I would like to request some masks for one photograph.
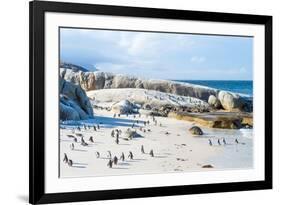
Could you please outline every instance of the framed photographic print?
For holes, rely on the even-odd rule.
[[[33,1],[30,5],[30,203],[34,204],[161,196],[264,189],[272,189],[272,16],[267,16],[131,7]]]

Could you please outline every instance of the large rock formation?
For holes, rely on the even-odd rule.
[[[59,83],[60,103],[60,120],[80,120],[87,119],[93,117],[93,110],[90,102],[84,90],[78,85],[76,85],[61,78],[60,79]]]
[[[208,103],[212,106],[217,109],[221,108],[221,103],[216,96],[212,95],[210,95],[208,101]]]
[[[65,79],[81,86],[84,90],[88,91],[92,90],[114,88],[140,88],[174,94],[184,96],[194,97],[203,100],[207,102],[210,95],[217,95],[218,90],[202,86],[165,80],[152,80],[140,79],[135,77],[123,75],[116,75],[109,73],[97,71],[95,72],[74,72],[70,69],[60,68],[60,76]]]
[[[174,95],[193,97],[210,103],[214,108],[219,109],[221,104],[224,109],[230,111],[243,111],[252,112],[252,100],[248,99],[236,94],[207,87],[186,83],[182,83],[173,81],[163,80],[152,80],[142,79],[130,76],[124,75],[117,75],[110,73],[97,71],[93,72],[75,72],[71,69],[61,68],[60,71],[60,76],[66,80],[81,86],[85,91],[97,90],[102,89],[127,88],[136,88],[159,91],[165,93],[176,94]]]
[[[127,100],[123,100],[119,102],[118,102],[114,104],[113,104],[111,108],[114,113],[121,114],[129,114],[134,113],[134,110],[136,107],[134,104]]]
[[[244,106],[244,102],[243,100],[239,95],[232,93],[224,91],[220,91],[218,95],[218,99],[220,100],[221,104],[224,109],[229,111],[242,110],[243,104]]]

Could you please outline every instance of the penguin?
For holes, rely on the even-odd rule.
[[[116,141],[115,139],[116,144],[119,144],[119,137],[116,137]]]
[[[125,160],[125,156],[123,152],[122,153],[120,157],[120,160],[124,161]]]
[[[107,157],[111,159],[112,157],[111,152],[109,150],[108,153]]]
[[[111,132],[111,137],[114,137],[115,135],[115,131],[113,129]]]
[[[76,138],[72,135],[67,135],[67,137],[72,138]]]
[[[150,154],[151,157],[154,157],[154,154],[152,149],[151,149],[149,154]]]
[[[159,126],[162,127],[162,123],[160,123]]]
[[[73,150],[74,150],[74,146],[73,142],[70,146],[70,149]]]
[[[133,154],[130,150],[129,153],[128,157],[129,159],[133,159]]]
[[[77,142],[78,141],[76,137],[72,140],[75,142]]]
[[[79,137],[83,137],[83,134],[79,133],[74,134]]]
[[[68,158],[65,152],[64,155],[63,162],[68,163]]]
[[[97,150],[96,154],[96,158],[100,158],[100,154]]]
[[[116,118],[116,114],[115,115],[114,113],[113,118]]]
[[[147,129],[148,132],[151,132],[151,129]]]
[[[209,145],[212,146],[213,145],[211,139],[207,140],[209,141]]]
[[[137,120],[136,122],[138,125],[139,121],[139,120]]]
[[[218,140],[218,145],[221,145],[219,138]]]
[[[146,126],[146,122],[144,120],[143,124],[144,122],[144,126]]]
[[[93,127],[95,132],[96,131],[97,131],[95,124]]]
[[[88,143],[84,142],[82,142],[81,145],[84,146],[88,146]]]
[[[100,129],[100,125],[98,124],[97,123],[97,128]]]
[[[68,160],[68,164],[67,162],[68,166],[72,167],[71,166],[73,165],[73,161],[72,160]]]
[[[80,131],[81,131],[80,127],[78,125],[77,130]]]
[[[225,146],[227,144],[225,138],[223,138],[223,142]]]
[[[92,143],[94,143],[93,136],[90,136],[89,141]]]
[[[235,142],[237,144],[239,144],[238,139],[236,137]]]
[[[134,122],[132,125],[132,128],[134,128]]]
[[[150,123],[149,119],[147,122],[148,126]]]
[[[141,153],[144,154],[145,154],[144,147],[142,144],[141,149]]]
[[[83,126],[84,130],[86,130],[86,126],[84,124]]]
[[[113,162],[116,166],[118,162],[118,158],[115,156],[114,155]]]
[[[109,168],[112,168],[113,163],[111,159],[110,159],[107,165]]]
[[[119,112],[118,117],[121,117],[121,114]]]
[[[81,138],[81,144],[84,144],[85,142],[84,138],[82,136]]]

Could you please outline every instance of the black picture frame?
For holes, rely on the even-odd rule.
[[[30,29],[29,33],[30,51],[30,69],[29,73],[30,81],[29,89],[30,93],[29,121],[30,125],[29,161],[29,203],[36,204],[66,202],[101,200],[131,198],[190,194],[224,192],[251,190],[272,189],[272,16],[239,14],[193,11],[162,9],[129,7],[71,3],[36,1],[32,1],[29,6],[30,18]],[[98,191],[94,191],[63,193],[45,193],[45,165],[44,161],[45,155],[44,137],[45,128],[44,124],[45,120],[45,94],[44,65],[45,61],[44,44],[44,16],[45,12],[53,12],[106,15],[115,16],[146,17],[168,19],[195,20],[215,22],[237,23],[250,24],[257,24],[265,26],[265,116],[265,180],[261,181],[254,181],[230,183],[207,184],[144,188]]]

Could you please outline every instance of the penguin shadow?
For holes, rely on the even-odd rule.
[[[160,156],[162,155],[155,155],[154,158],[167,158],[167,156],[162,156],[164,155]]]
[[[73,163],[72,167],[75,168],[85,168],[87,167],[85,166],[89,164],[81,163]]]
[[[146,161],[148,159],[135,158],[129,161],[130,162],[137,162]]]
[[[88,150],[80,149],[73,149],[73,151],[84,152],[88,152]]]
[[[124,167],[113,167],[110,169],[120,169],[123,170],[128,169],[130,168]]]
[[[131,166],[131,164],[127,162],[119,162],[118,165],[125,166]]]

